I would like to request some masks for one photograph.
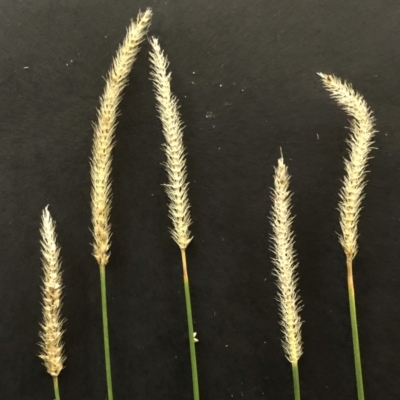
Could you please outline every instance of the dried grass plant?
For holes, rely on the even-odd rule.
[[[275,266],[274,273],[276,277],[278,289],[278,298],[283,336],[282,344],[286,357],[292,366],[294,390],[294,395],[296,400],[300,400],[300,387],[299,378],[298,361],[303,352],[303,346],[301,336],[301,331],[302,321],[300,315],[301,307],[301,302],[297,287],[298,278],[296,270],[298,265],[296,253],[294,249],[294,234],[292,230],[293,217],[291,215],[291,193],[289,189],[290,176],[287,167],[284,162],[283,156],[281,156],[275,169],[274,180],[274,187],[272,191],[272,209],[270,218],[273,232],[271,239],[272,246],[271,248],[274,255],[273,262]]]
[[[61,315],[62,297],[62,291],[63,287],[61,273],[60,248],[57,243],[56,225],[51,216],[47,206],[42,212],[41,235],[41,247],[43,271],[43,282],[42,287],[43,321],[41,325],[40,337],[41,341],[40,345],[41,349],[39,356],[43,361],[48,373],[52,376],[54,389],[56,400],[60,399],[58,383],[58,377],[64,366],[66,358],[64,353],[62,337],[64,332],[63,327],[63,320]]]
[[[192,373],[193,395],[195,400],[199,400],[199,390],[195,344],[197,340],[193,327],[192,313],[186,255],[186,249],[192,238],[189,228],[191,222],[186,163],[185,158],[185,148],[183,142],[183,125],[180,115],[178,101],[171,91],[171,73],[167,71],[169,63],[159,44],[158,40],[152,36],[149,40],[151,47],[150,55],[151,69],[151,76],[153,81],[158,110],[165,140],[164,148],[167,160],[165,166],[168,177],[168,182],[165,186],[169,201],[169,215],[173,225],[170,231],[172,237],[179,247],[181,251],[182,267],[188,325],[188,333]]]
[[[115,142],[115,131],[117,123],[118,107],[122,97],[122,92],[128,81],[128,76],[139,51],[140,45],[147,33],[152,14],[151,9],[147,9],[144,13],[139,12],[136,21],[132,21],[128,29],[124,40],[119,48],[106,78],[105,88],[100,100],[100,107],[97,114],[99,118],[94,126],[94,136],[91,160],[91,175],[92,183],[91,198],[93,234],[94,239],[93,246],[93,254],[98,263],[100,270],[103,325],[104,345],[108,399],[113,400],[111,367],[109,343],[105,268],[109,261],[111,241],[111,228],[110,219],[112,190],[111,186],[112,152]]]
[[[348,141],[349,149],[348,157],[345,161],[345,175],[340,193],[339,207],[341,232],[339,239],[346,256],[348,290],[353,343],[358,399],[364,400],[364,392],[358,330],[356,309],[355,292],[353,278],[353,260],[358,250],[358,223],[360,216],[362,201],[365,195],[364,191],[366,184],[367,165],[375,133],[375,120],[371,110],[362,96],[353,89],[351,85],[333,75],[318,73],[324,86],[338,105],[352,118],[350,126],[351,135]]]

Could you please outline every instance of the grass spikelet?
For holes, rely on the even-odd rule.
[[[345,175],[340,193],[340,201],[339,205],[341,230],[340,241],[346,255],[350,259],[354,259],[358,249],[357,239],[358,237],[358,223],[360,215],[362,198],[364,198],[364,191],[366,184],[365,178],[367,171],[367,165],[373,142],[373,138],[376,132],[374,127],[375,121],[371,111],[363,97],[359,93],[355,92],[351,85],[342,81],[333,75],[327,75],[319,73],[325,88],[329,91],[330,95],[336,102],[349,116],[353,118],[350,124],[351,137],[348,139],[349,149],[349,155],[345,162]]]
[[[102,305],[103,331],[108,400],[113,400],[112,380],[109,342],[105,268],[109,261],[111,241],[111,229],[110,218],[112,191],[111,187],[112,151],[114,144],[115,131],[117,123],[118,107],[122,97],[122,92],[128,81],[128,76],[139,51],[140,45],[147,33],[152,14],[151,9],[147,9],[144,13],[139,12],[136,21],[132,21],[128,29],[124,40],[117,52],[107,76],[104,92],[100,99],[100,107],[97,113],[98,119],[94,127],[94,136],[91,160],[91,178],[92,182],[91,199],[93,234],[93,254],[98,263],[100,270]]]
[[[58,386],[58,376],[63,368],[66,358],[64,354],[62,337],[63,335],[63,320],[61,316],[62,296],[62,291],[63,287],[61,273],[60,248],[57,243],[57,238],[55,230],[56,226],[47,207],[42,211],[41,236],[41,247],[43,271],[42,295],[43,297],[43,320],[40,335],[41,341],[40,345],[41,349],[39,356],[42,359],[47,371],[53,378],[56,399],[59,399]]]
[[[272,209],[270,218],[273,232],[271,239],[272,245],[271,249],[274,255],[273,262],[275,266],[274,273],[276,277],[278,289],[278,298],[283,336],[282,344],[286,357],[292,366],[295,400],[300,399],[300,390],[298,370],[298,361],[303,352],[303,348],[301,336],[301,329],[302,323],[300,315],[300,311],[302,307],[297,287],[298,278],[296,270],[298,264],[296,259],[297,257],[294,248],[294,235],[292,230],[291,201],[291,193],[289,190],[289,184],[290,176],[282,155],[275,168],[274,181],[274,187],[272,191]]]
[[[358,250],[358,225],[361,209],[361,204],[365,195],[364,191],[366,184],[365,175],[366,177],[369,154],[372,149],[374,135],[378,132],[375,129],[375,119],[371,110],[362,96],[353,89],[351,85],[333,75],[318,73],[324,86],[338,105],[352,118],[350,125],[351,136],[348,140],[349,150],[348,157],[345,161],[345,175],[340,193],[339,207],[341,232],[339,239],[346,256],[348,289],[353,343],[358,399],[364,400],[364,392],[361,359],[359,341],[353,273],[353,260]]]
[[[169,198],[169,215],[173,224],[171,231],[171,235],[174,240],[183,251],[186,248],[192,239],[189,228],[191,224],[190,209],[188,194],[188,189],[187,174],[185,160],[185,148],[183,144],[183,124],[180,117],[178,101],[176,97],[172,94],[170,86],[171,74],[167,72],[169,64],[167,58],[162,51],[159,44],[158,39],[153,37],[149,40],[152,47],[150,54],[150,60],[152,69],[151,74],[154,84],[157,106],[159,113],[159,117],[162,123],[164,137],[166,142],[164,148],[167,159],[165,166],[168,176],[168,184],[165,185],[166,191]]]
[[[172,237],[179,247],[181,251],[185,297],[188,326],[188,335],[192,373],[193,395],[195,400],[200,399],[198,380],[195,344],[198,340],[193,328],[193,323],[186,255],[186,249],[192,239],[189,227],[191,223],[185,155],[185,149],[183,143],[183,124],[181,120],[177,98],[172,94],[170,85],[171,79],[171,73],[166,71],[169,65],[167,58],[161,49],[158,40],[152,36],[149,40],[151,47],[150,57],[151,67],[151,77],[153,81],[158,110],[165,139],[164,148],[167,160],[165,166],[168,177],[168,182],[165,186],[169,201],[169,213],[173,226],[170,231]]]
[[[93,253],[100,267],[106,267],[109,259],[109,251],[111,243],[111,232],[110,217],[112,192],[111,187],[111,176],[112,150],[114,146],[115,131],[117,123],[118,109],[124,87],[127,85],[129,73],[139,51],[141,43],[146,35],[152,14],[152,10],[148,9],[143,13],[139,12],[137,20],[131,22],[123,42],[119,48],[106,78],[105,88],[100,100],[100,107],[98,111],[98,119],[94,127],[94,135],[91,162],[92,191],[91,195],[93,234],[94,238]]]

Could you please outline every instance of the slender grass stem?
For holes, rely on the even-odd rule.
[[[292,363],[293,382],[294,390],[294,399],[296,400],[300,400],[300,389],[299,374],[298,363]]]
[[[106,274],[104,266],[100,266],[101,293],[102,309],[103,332],[104,344],[105,359],[106,375],[107,386],[108,400],[113,400],[112,378],[111,369],[110,351],[109,342],[108,317],[107,310],[106,282]]]
[[[357,388],[358,400],[365,400],[364,393],[363,380],[361,360],[359,340],[357,318],[356,309],[355,292],[353,280],[352,263],[352,259],[347,256],[347,273],[348,289],[350,312],[351,323],[353,346],[355,367]]]
[[[192,373],[193,395],[194,400],[200,400],[198,378],[197,368],[196,353],[195,345],[193,324],[191,302],[190,294],[189,281],[187,271],[186,251],[183,249],[181,249],[182,264],[183,270],[183,276],[185,296],[187,316],[188,327],[189,345],[190,349],[191,369]]]
[[[56,400],[60,400],[59,388],[58,383],[58,377],[56,376],[57,377],[53,377],[53,382],[55,398]]]

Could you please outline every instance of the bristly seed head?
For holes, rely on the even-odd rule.
[[[322,80],[324,86],[339,106],[353,119],[350,124],[351,136],[348,141],[349,149],[348,159],[345,159],[345,176],[343,180],[343,185],[340,191],[340,200],[339,204],[341,232],[339,238],[340,242],[348,259],[353,260],[358,250],[357,238],[358,240],[358,225],[361,209],[361,204],[365,195],[364,191],[366,184],[365,178],[367,171],[367,165],[375,133],[375,119],[371,110],[362,96],[353,89],[351,85],[333,75],[329,75],[318,73]]]
[[[176,97],[171,93],[170,83],[171,79],[171,73],[167,73],[167,69],[169,64],[167,58],[162,51],[156,38],[153,37],[149,39],[152,48],[150,54],[151,70],[151,76],[154,83],[154,87],[160,119],[162,123],[163,131],[166,142],[164,148],[167,159],[165,166],[168,176],[168,184],[165,185],[166,191],[169,198],[169,215],[173,223],[173,227],[170,231],[172,237],[182,250],[186,249],[192,239],[189,227],[191,223],[187,176],[185,160],[185,149],[183,143],[183,124],[180,117],[178,101]]]
[[[57,377],[63,368],[66,358],[64,355],[62,338],[64,321],[61,317],[62,287],[63,289],[61,274],[60,249],[57,243],[57,239],[55,229],[55,224],[49,212],[48,207],[43,210],[42,217],[41,238],[43,273],[43,283],[42,287],[43,303],[43,320],[40,335],[41,341],[40,345],[41,349],[39,356],[43,361],[48,373],[53,377]]]
[[[271,239],[272,244],[271,249],[274,255],[273,262],[275,266],[274,273],[277,280],[279,309],[280,307],[281,324],[284,336],[282,343],[286,357],[292,364],[298,361],[303,352],[303,346],[301,336],[301,329],[302,321],[300,315],[302,307],[297,287],[298,278],[296,270],[298,264],[296,258],[296,253],[294,249],[294,235],[291,228],[293,219],[291,215],[291,194],[289,190],[289,182],[290,178],[287,167],[282,156],[278,161],[278,165],[275,169],[274,182],[274,188],[272,191],[272,209],[270,218],[273,232]]]
[[[140,48],[141,43],[146,35],[152,14],[151,9],[147,9],[144,13],[139,13],[136,21],[132,21],[127,30],[126,36],[122,44],[119,48],[107,76],[105,88],[100,100],[100,108],[98,112],[98,120],[94,127],[94,137],[91,160],[91,173],[92,185],[91,198],[93,233],[94,238],[93,253],[100,267],[105,267],[109,259],[109,251],[111,244],[111,230],[110,217],[112,192],[111,188],[112,150],[114,146],[114,136],[117,123],[118,107],[122,97],[122,92],[128,81],[128,76]]]

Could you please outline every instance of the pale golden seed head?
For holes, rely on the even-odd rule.
[[[282,156],[278,161],[274,176],[274,187],[272,190],[272,209],[270,218],[273,232],[271,239],[272,244],[271,248],[274,255],[273,262],[275,266],[274,273],[277,281],[278,293],[278,298],[283,336],[282,344],[285,352],[286,358],[292,363],[297,363],[303,352],[303,345],[301,337],[301,331],[302,321],[300,315],[301,307],[301,302],[297,287],[298,276],[296,270],[298,264],[296,253],[294,249],[294,235],[292,231],[291,200],[291,194],[289,190],[289,182],[290,178],[287,167]]]
[[[41,331],[39,335],[41,339],[40,345],[41,349],[39,356],[43,361],[48,373],[54,377],[58,376],[63,368],[66,358],[64,354],[62,338],[63,334],[63,319],[61,318],[62,294],[63,287],[61,273],[60,249],[57,243],[57,239],[55,229],[55,225],[47,206],[42,213],[41,238],[41,245],[43,272],[42,297],[43,295],[42,306],[43,320],[41,324]]]
[[[151,75],[154,85],[154,90],[157,102],[157,108],[162,125],[163,132],[165,139],[164,149],[167,160],[164,164],[168,175],[168,182],[165,186],[166,192],[169,198],[169,215],[172,222],[173,226],[170,230],[172,238],[182,250],[186,249],[192,238],[189,228],[191,224],[190,209],[185,155],[185,148],[183,144],[183,124],[180,117],[178,101],[176,97],[172,94],[170,86],[171,74],[167,72],[169,63],[159,44],[158,39],[151,37],[149,40],[151,47],[150,55],[151,69]]]
[[[100,266],[105,267],[109,260],[111,241],[111,229],[110,218],[112,197],[111,178],[112,150],[114,146],[115,131],[117,123],[118,107],[122,97],[122,92],[128,81],[128,76],[139,51],[140,45],[147,33],[153,11],[149,8],[143,13],[139,13],[136,21],[131,21],[124,40],[117,52],[107,76],[104,92],[100,99],[100,107],[97,113],[98,119],[94,127],[94,135],[91,159],[91,177],[92,181],[91,202],[92,212],[93,254]]]
[[[358,252],[358,223],[360,215],[362,201],[365,195],[364,191],[366,184],[365,178],[367,171],[367,166],[370,152],[372,148],[374,135],[378,132],[375,129],[375,119],[371,110],[362,96],[353,89],[351,85],[333,75],[327,75],[318,73],[322,80],[324,86],[338,105],[353,119],[350,124],[351,135],[347,142],[349,146],[348,158],[345,161],[345,175],[343,181],[343,185],[340,191],[340,200],[339,205],[341,233],[339,237],[340,242],[348,259],[352,260]]]

